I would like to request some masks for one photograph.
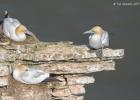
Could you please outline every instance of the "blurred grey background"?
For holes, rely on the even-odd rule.
[[[132,5],[128,6],[122,5],[116,5],[116,3],[125,2],[130,2],[127,0],[86,0],[0,0],[0,19],[2,19],[4,10],[8,10],[11,16],[17,18],[32,31],[43,41],[72,41],[76,44],[88,44],[88,35],[82,35],[83,32],[91,28],[96,25],[100,25],[106,30],[110,33],[110,48],[125,48],[125,58],[117,61],[116,67],[116,71],[93,73],[96,79],[96,83],[86,86],[87,92],[85,96],[85,100],[140,100],[140,59],[139,60],[140,54],[140,13],[140,5]],[[138,0],[136,1],[131,0],[131,2],[138,2]]]

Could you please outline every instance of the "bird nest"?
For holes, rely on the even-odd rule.
[[[5,36],[3,33],[0,33],[0,43],[1,45],[6,44],[10,44],[21,45],[28,44],[32,44],[36,43],[35,39],[31,36],[27,35],[27,37],[25,41],[20,41],[22,42],[18,41],[19,42],[15,41],[14,41]]]

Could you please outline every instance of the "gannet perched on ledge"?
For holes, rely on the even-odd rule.
[[[24,41],[26,38],[26,34],[30,35],[37,41],[39,41],[37,37],[23,25],[21,24],[19,20],[9,17],[8,13],[9,12],[5,11],[5,17],[3,21],[3,32],[5,35],[6,36],[12,40],[15,41]]]
[[[92,28],[92,29],[85,32],[83,33],[86,34],[90,34],[89,39],[89,46],[94,49],[99,49],[104,47],[108,47],[109,45],[109,37],[108,32],[104,30],[99,26],[96,26]]]
[[[103,55],[103,49],[104,47],[108,47],[109,45],[109,36],[108,32],[104,30],[99,26],[96,26],[92,28],[92,29],[85,32],[83,33],[86,34],[90,34],[89,39],[89,44],[90,48],[95,49],[96,49],[99,51],[95,53],[98,55],[97,56],[102,59]],[[101,49],[99,50],[97,49]]]
[[[18,64],[18,67],[17,65],[13,71],[13,75],[12,73],[14,79],[22,83],[29,84],[37,84],[43,82],[45,79],[46,83],[48,79],[48,82],[55,81],[59,81],[59,82],[61,81],[55,78],[50,77],[50,73],[48,72],[44,72],[41,70],[36,69],[32,69],[22,64]]]

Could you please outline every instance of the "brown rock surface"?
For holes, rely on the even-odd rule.
[[[79,94],[83,94],[86,92],[84,86],[86,84],[94,83],[95,82],[95,78],[93,77],[91,73],[100,71],[104,71],[115,70],[115,64],[114,59],[118,59],[123,58],[124,54],[124,50],[122,49],[110,49],[108,48],[103,50],[103,56],[101,60],[98,56],[97,51],[91,50],[86,46],[82,45],[73,45],[72,42],[50,42],[52,43],[44,42],[26,44],[31,40],[29,40],[22,43],[16,43],[14,42],[7,46],[1,46],[0,49],[0,100],[50,100],[60,98],[58,99],[67,100],[83,100],[84,98],[85,97],[79,95]],[[51,76],[54,77],[62,81],[63,82],[53,82],[34,85],[28,85],[20,83],[14,80],[11,76],[11,74],[13,70],[18,63],[21,63],[26,65],[32,68],[38,69],[49,72],[53,75]]]

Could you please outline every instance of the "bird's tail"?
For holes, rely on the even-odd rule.
[[[42,83],[55,82],[62,82],[62,81],[53,77],[50,77],[48,78],[43,81],[42,82]]]
[[[7,9],[6,11],[5,9],[4,18],[8,18],[9,16]]]
[[[7,11],[6,9],[4,13],[4,18],[8,18],[9,16],[8,12]],[[3,24],[3,20],[1,20],[0,23],[1,26]]]

